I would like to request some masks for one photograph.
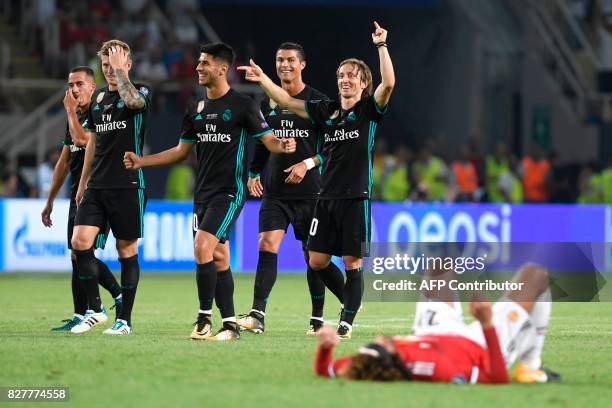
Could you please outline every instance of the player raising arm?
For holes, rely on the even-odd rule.
[[[378,51],[381,75],[381,81],[373,93],[372,76],[369,68],[363,61],[353,58],[342,61],[336,72],[340,101],[311,100],[305,101],[291,97],[287,92],[277,85],[251,60],[250,65],[237,68],[244,71],[247,80],[259,83],[266,93],[282,107],[314,122],[324,133],[322,186],[310,228],[307,246],[309,253],[309,266],[317,272],[328,268],[332,255],[341,256],[345,267],[346,279],[344,290],[344,308],[338,330],[340,336],[347,339],[351,337],[353,321],[361,303],[363,283],[362,258],[369,255],[370,233],[370,202],[372,182],[373,149],[377,126],[385,112],[395,83],[393,67],[387,47],[387,31],[374,21],[375,30],[371,38]],[[321,165],[319,156],[310,157],[311,164]]]

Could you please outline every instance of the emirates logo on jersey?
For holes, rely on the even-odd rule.
[[[358,129],[351,131],[345,131],[344,129],[334,130],[333,136],[325,132],[325,142],[332,142],[350,140],[359,138],[359,131]]]

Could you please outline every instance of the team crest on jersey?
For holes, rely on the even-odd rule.
[[[227,121],[231,120],[232,114],[232,113],[231,109],[225,109],[223,113],[222,117],[224,121]]]
[[[199,101],[197,108],[197,113],[201,113],[203,110],[205,105],[205,101],[201,100],[202,101]]]
[[[96,102],[99,103],[103,100],[105,93],[106,92],[100,92],[97,97]]]
[[[356,117],[355,113],[353,112],[355,111],[352,111],[348,114],[347,119],[350,122],[355,121]]]
[[[124,102],[121,98],[117,104],[117,108],[121,109],[122,108],[125,106]]]

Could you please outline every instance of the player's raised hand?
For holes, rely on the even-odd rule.
[[[470,311],[473,316],[480,322],[483,328],[492,327],[492,306],[490,302],[486,301],[471,301],[470,304]]]
[[[294,138],[283,138],[279,139],[281,143],[284,153],[291,154],[289,153],[294,153],[296,150],[297,144]]]
[[[258,176],[253,178],[249,177],[247,183],[247,187],[249,192],[251,196],[256,197],[261,197],[263,193],[263,185],[262,187],[260,176],[258,175]]]
[[[114,70],[121,70],[128,71],[128,65],[129,59],[127,54],[123,48],[118,46],[114,46],[109,48],[109,62],[111,66]]]
[[[68,89],[65,94],[64,98],[63,99],[63,104],[65,108],[66,111],[76,111],[76,109],[78,105],[78,98],[75,97],[70,89]]]
[[[328,326],[323,326],[317,333],[317,341],[319,346],[327,349],[332,348],[340,342],[340,339],[335,330]]]
[[[249,65],[238,66],[236,70],[245,71],[245,79],[252,82],[261,82],[265,75],[260,67],[251,59],[249,61]]]
[[[125,152],[124,155],[123,161],[126,168],[127,169],[136,170],[142,167],[141,162],[141,158],[133,152]]]
[[[375,20],[374,23],[375,30],[372,34],[372,40],[374,44],[385,43],[387,39],[387,30],[383,29]]]
[[[288,177],[285,179],[285,183],[292,184],[299,184],[303,179],[308,170],[306,164],[302,161],[295,164],[284,170],[285,173],[290,173]]]
[[[53,208],[53,204],[49,202],[47,202],[41,214],[42,221],[43,225],[47,227],[51,227],[52,225],[51,215]]]

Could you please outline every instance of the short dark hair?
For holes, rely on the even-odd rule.
[[[77,66],[73,68],[72,68],[70,72],[70,73],[83,72],[91,79],[93,80],[95,79],[95,75],[93,69],[88,66]]]
[[[304,49],[302,45],[297,43],[291,42],[284,42],[278,46],[277,51],[280,50],[294,50],[297,52],[299,60],[302,61],[306,61],[306,58]]]
[[[214,58],[219,59],[227,63],[230,67],[234,64],[235,58],[235,53],[232,47],[222,42],[214,43],[205,44],[201,45],[199,49],[200,53],[205,53],[213,56]]]

